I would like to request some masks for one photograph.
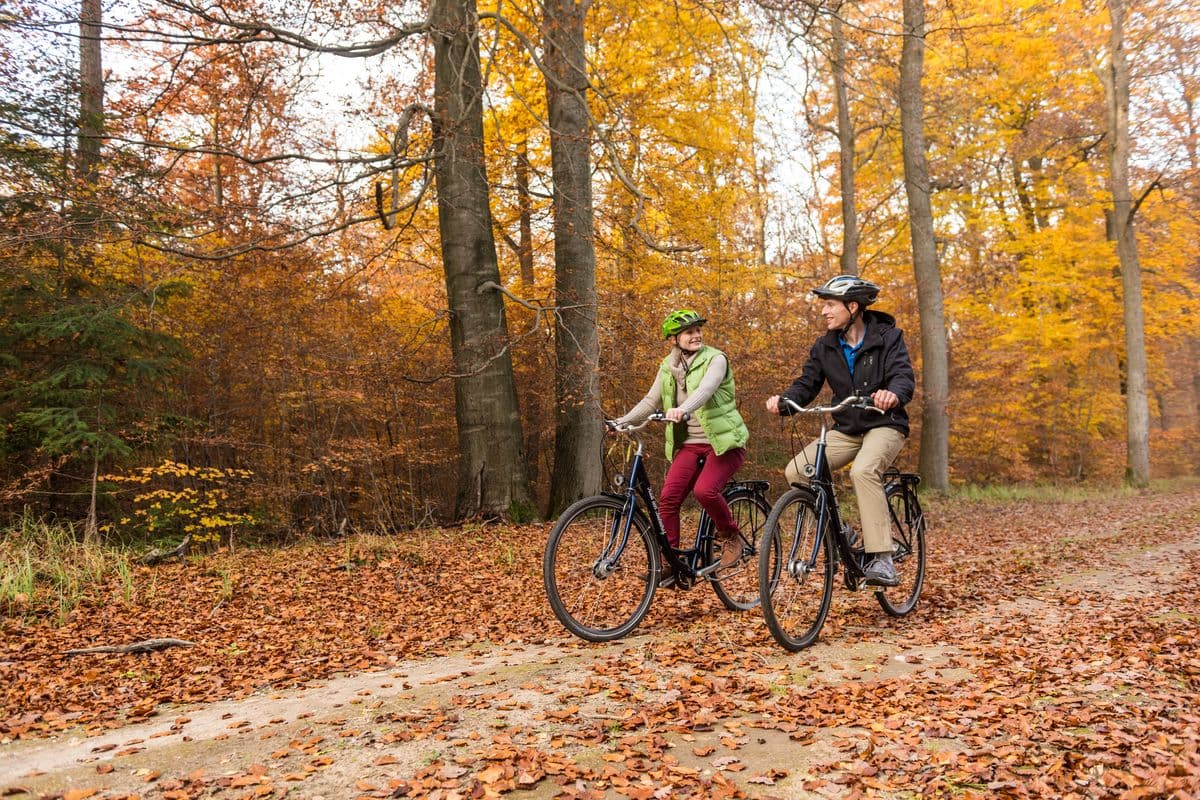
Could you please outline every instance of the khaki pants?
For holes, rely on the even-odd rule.
[[[853,461],[850,473],[858,501],[865,550],[870,553],[891,552],[891,523],[881,476],[892,463],[902,448],[906,438],[904,434],[895,428],[883,427],[869,430],[865,435],[854,436],[831,430],[826,433],[826,455],[832,472]],[[817,444],[815,440],[787,466],[785,473],[789,483],[807,484],[802,472],[803,465],[815,462]]]

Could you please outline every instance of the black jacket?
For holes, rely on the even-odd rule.
[[[863,317],[866,326],[862,348],[857,356],[855,374],[851,376],[839,339],[839,331],[829,331],[814,343],[801,374],[782,395],[801,406],[806,406],[816,398],[824,383],[828,381],[835,403],[852,394],[867,395],[885,388],[898,396],[900,405],[883,414],[873,410],[850,408],[834,415],[834,429],[849,435],[861,435],[870,429],[878,427],[895,427],[907,435],[909,431],[909,420],[904,408],[913,398],[915,387],[914,371],[901,330],[895,326],[895,318],[881,311],[865,310]],[[785,416],[791,413],[789,406],[781,405],[781,411]]]

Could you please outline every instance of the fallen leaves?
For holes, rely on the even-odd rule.
[[[1139,593],[1127,578],[1118,594],[1067,580],[1066,572],[1100,567],[1127,576],[1123,564],[1103,562],[1145,544],[1181,540],[1200,507],[1200,490],[1164,496],[1149,515],[1143,499],[1042,507],[1015,515],[1011,505],[935,504],[926,600],[912,616],[897,621],[882,615],[870,596],[849,594],[839,585],[822,643],[799,655],[776,648],[756,615],[729,615],[706,589],[660,594],[637,642],[600,656],[578,642],[586,674],[563,682],[509,681],[461,670],[435,678],[409,669],[391,690],[363,690],[343,708],[292,715],[287,734],[262,746],[259,762],[222,775],[154,776],[154,790],[173,800],[222,791],[250,798],[337,784],[367,797],[499,797],[543,784],[546,793],[564,797],[708,798],[780,795],[970,797],[1200,797],[1200,716],[1195,621],[1200,618],[1200,556],[1188,547],[1173,551],[1181,568],[1146,579],[1153,592]],[[75,690],[85,673],[49,655],[79,631],[22,618],[22,655],[32,670],[18,681],[31,706],[7,706],[6,733],[20,736],[84,722],[96,730],[132,716],[148,716],[165,700],[212,699],[415,655],[430,655],[486,634],[509,643],[563,638],[542,606],[537,562],[544,528],[490,530],[496,541],[454,549],[433,538],[426,547],[433,570],[408,561],[405,568],[455,600],[405,584],[419,602],[398,604],[387,561],[354,570],[352,588],[344,571],[317,571],[345,553],[312,546],[305,558],[254,553],[239,557],[239,591],[212,620],[193,614],[174,621],[204,629],[170,631],[201,643],[193,652],[116,657],[86,667],[94,697]],[[128,760],[96,765],[96,776],[147,781],[155,770],[129,772],[160,734],[181,733],[190,720],[175,716],[169,730],[90,749]],[[170,566],[157,573],[180,596],[142,610],[163,619],[204,597],[188,587],[196,572]],[[496,576],[466,560],[486,547],[513,547],[526,567]],[[96,605],[92,625],[114,639],[132,635],[119,604]],[[238,712],[222,722],[231,743],[267,735],[257,716]],[[1071,523],[1090,534],[1079,546],[1060,542]],[[437,756],[421,760],[396,754],[417,744]],[[1056,552],[1055,559],[1030,560],[1023,555],[1029,548]],[[62,640],[42,650],[32,633]],[[424,691],[422,702],[399,702],[410,691]],[[353,591],[355,604],[326,602]],[[313,607],[330,617],[319,625]],[[381,627],[367,637],[368,619]]]

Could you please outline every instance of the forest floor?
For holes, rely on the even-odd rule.
[[[1010,797],[1200,798],[1200,484],[1054,501],[925,499],[930,520],[928,580],[918,610],[901,620],[886,616],[871,596],[840,587],[819,643],[793,655],[776,646],[758,613],[730,614],[704,585],[689,592],[663,590],[636,635],[599,646],[571,638],[553,618],[542,591],[539,560],[549,525],[464,528],[273,550],[246,550],[140,570],[129,580],[100,585],[69,612],[35,603],[0,620],[0,797],[272,798],[685,797],[825,798]],[[196,644],[147,654],[64,655],[66,649],[127,643],[173,636]]]

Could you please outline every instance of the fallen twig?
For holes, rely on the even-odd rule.
[[[140,563],[144,565],[153,565],[172,558],[184,558],[188,553],[190,545],[191,535],[189,534],[178,546],[171,550],[167,551],[156,549],[149,552],[140,559]]]
[[[171,647],[192,647],[196,644],[189,641],[172,638],[159,638],[146,640],[130,644],[114,646],[101,646],[63,651],[65,655],[73,655],[103,653],[147,653]]]

